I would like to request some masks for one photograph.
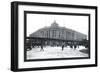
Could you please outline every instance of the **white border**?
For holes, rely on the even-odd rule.
[[[74,8],[69,8],[65,7],[67,8],[54,7],[38,6],[33,6],[19,5],[18,8],[18,17],[19,15],[18,19],[19,23],[18,21],[18,36],[19,34],[18,39],[18,46],[19,44],[18,49],[18,67],[19,69],[24,68],[29,68],[44,67],[59,66],[65,66],[78,65],[91,64],[95,64],[95,10],[93,9],[82,9],[78,8],[80,9]],[[90,42],[91,46],[90,46],[91,48],[91,52],[90,50],[91,54],[90,57],[92,58],[88,59],[83,59],[77,60],[79,59],[75,60],[61,60],[45,61],[38,61],[28,62],[24,62],[24,11],[41,11],[56,12],[62,12],[67,13],[65,12],[72,13],[86,13],[91,14],[91,28],[90,26],[91,30],[91,36],[90,34],[91,38],[91,44]]]

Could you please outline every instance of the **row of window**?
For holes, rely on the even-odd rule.
[[[64,29],[63,31],[51,30],[53,31],[50,30],[48,31],[41,31],[40,33],[43,38],[45,36],[49,38],[51,35],[54,39],[54,37],[64,38],[65,35],[66,37],[66,38],[71,35],[71,33],[67,31],[65,33]],[[73,34],[72,36],[74,36]]]

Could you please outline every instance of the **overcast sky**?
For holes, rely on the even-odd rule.
[[[28,36],[32,33],[36,31],[41,28],[48,26],[52,26],[51,25],[54,21],[55,19],[56,21],[59,25],[59,26],[69,28],[82,33],[88,35],[88,17],[86,16],[78,16],[64,15],[53,15],[39,14],[27,14],[27,36]]]

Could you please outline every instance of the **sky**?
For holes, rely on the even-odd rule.
[[[36,31],[41,28],[51,26],[51,25],[54,21],[55,19],[56,21],[59,25],[59,26],[64,27],[75,30],[76,31],[80,32],[84,34],[88,35],[88,16],[79,16],[65,15],[54,15],[40,14],[27,14],[27,36],[28,36],[32,33]]]

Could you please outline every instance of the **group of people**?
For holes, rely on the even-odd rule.
[[[63,52],[65,45],[64,43],[63,43],[61,47]],[[41,47],[40,51],[44,51],[43,46],[42,44]],[[76,49],[76,47],[78,46],[74,45],[74,49]],[[73,48],[73,46],[69,46],[72,48]]]

